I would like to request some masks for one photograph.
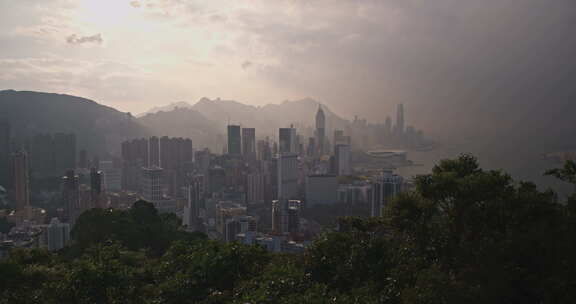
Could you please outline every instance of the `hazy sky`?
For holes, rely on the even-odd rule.
[[[515,102],[554,90],[552,84],[574,78],[574,48],[576,32],[576,5],[573,0],[308,0],[203,0],[0,0],[0,87],[77,94],[126,111],[141,112],[152,106],[183,100],[193,102],[203,97],[232,99],[251,104],[277,103],[287,99],[316,98],[348,117],[357,114],[378,120],[398,102],[407,103],[407,109],[421,117],[447,113],[443,120],[459,116],[456,108],[472,111],[488,104],[495,108],[511,101]]]

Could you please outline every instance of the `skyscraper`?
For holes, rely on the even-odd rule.
[[[244,158],[247,160],[255,161],[256,159],[256,139],[255,128],[243,128],[242,131],[242,149]]]
[[[319,108],[317,112],[315,121],[316,123],[316,143],[318,150],[319,155],[323,155],[326,153],[325,144],[326,138],[325,140],[326,128],[326,120],[324,112],[321,106],[319,106]]]
[[[141,186],[143,199],[153,203],[162,200],[162,184],[161,184],[163,173],[163,169],[158,167],[151,167],[147,168],[143,168],[142,171]]]
[[[402,191],[403,181],[403,177],[393,174],[391,170],[386,170],[373,181],[372,187],[371,216],[375,217],[382,216],[382,209],[386,204],[393,196],[398,195]]]
[[[297,200],[276,200],[272,202],[272,232],[279,234],[283,234],[294,233],[299,232],[300,228],[300,217],[301,201]]]
[[[343,144],[339,144],[335,146],[335,164],[336,174],[340,176],[345,175],[351,175],[351,152],[350,145]]]
[[[203,208],[205,195],[204,188],[205,190],[204,180],[205,182],[205,177],[201,175],[191,177],[191,180],[187,188],[187,204],[184,208],[184,212],[183,221],[184,225],[188,226],[188,230],[195,231],[201,230],[200,220],[200,209]]]
[[[308,141],[307,154],[308,157],[314,157],[317,153],[316,154],[317,149],[316,148],[316,140],[314,137],[310,137]]]
[[[197,151],[195,154],[195,167],[197,171],[201,174],[206,176],[208,173],[211,163],[211,153],[209,149],[205,148],[204,150]]]
[[[397,111],[396,131],[396,134],[399,138],[403,136],[405,128],[404,113],[404,109],[403,104],[398,104]]]
[[[241,127],[237,125],[228,125],[227,129],[228,133],[228,154],[233,155],[241,155],[242,151]]]
[[[258,143],[258,159],[264,161],[268,161],[272,159],[272,149],[270,145],[270,143],[267,138],[266,140],[259,140]]]
[[[103,184],[103,175],[101,171],[97,171],[96,168],[91,168],[90,175],[90,200],[91,208],[103,208],[105,207],[103,203],[104,202],[103,193],[104,195]]]
[[[155,136],[149,138],[148,147],[149,151],[148,152],[149,157],[148,166],[153,166],[160,167],[160,145],[159,138]]]
[[[279,131],[279,153],[297,153],[297,146],[296,129],[292,126],[289,128],[280,128]]]
[[[46,242],[46,246],[49,251],[54,251],[62,249],[69,242],[70,236],[70,225],[66,223],[61,223],[57,218],[53,218],[50,223],[45,229],[44,233],[46,234],[45,236]]]
[[[255,172],[247,175],[247,196],[246,196],[248,204],[260,203],[264,203],[264,182],[265,176],[259,172]]]
[[[5,186],[3,187],[8,187],[9,178],[9,174],[10,152],[10,125],[6,122],[0,122],[0,185]]]
[[[12,155],[12,166],[11,164],[12,172],[13,187],[15,206],[17,211],[22,211],[29,206],[30,201],[29,176],[28,161],[27,152],[22,151]]]
[[[67,170],[65,175],[62,179],[62,197],[64,205],[66,209],[66,219],[71,226],[73,226],[79,214],[80,210],[79,176],[75,175],[74,170]]]
[[[103,187],[104,191],[109,192],[113,192],[120,191],[121,189],[122,173],[121,169],[115,166],[113,161],[99,161],[99,167],[102,173],[103,177]]]
[[[298,155],[294,153],[279,153],[277,161],[278,187],[278,200],[287,200],[294,199],[298,198]]]

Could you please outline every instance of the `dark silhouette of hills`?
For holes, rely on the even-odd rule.
[[[194,146],[198,148],[209,147],[214,149],[221,146],[221,142],[225,140],[220,124],[208,119],[202,114],[192,109],[177,107],[170,111],[161,111],[154,113],[150,113],[138,118],[138,123],[146,127],[152,135],[191,138]]]
[[[86,149],[91,153],[103,154],[118,152],[123,139],[148,135],[149,131],[128,113],[121,112],[113,108],[99,104],[91,100],[70,95],[25,91],[4,90],[0,92],[0,120],[6,120],[11,124],[13,137],[19,140],[18,144],[25,145],[26,141],[36,134],[43,133],[55,133],[60,132],[75,133],[77,137],[77,149]]]
[[[305,128],[314,126],[314,119],[320,103],[310,98],[292,101],[285,101],[280,104],[270,104],[263,106],[253,106],[244,104],[233,100],[211,99],[204,97],[193,105],[182,103],[171,104],[163,107],[157,107],[148,111],[146,116],[149,116],[151,112],[163,112],[168,113],[182,111],[185,109],[190,109],[194,111],[194,115],[202,114],[202,119],[206,119],[213,122],[213,125],[223,133],[227,124],[238,124],[243,126],[256,128],[260,136],[277,136],[277,128],[286,127],[294,124]],[[328,128],[333,129],[339,128],[344,129],[348,126],[349,122],[334,113],[327,107],[323,105],[324,112],[326,112]],[[187,119],[186,115],[179,117],[179,119]],[[155,126],[159,128],[163,128],[160,124]],[[169,124],[173,124],[176,122],[165,122]],[[184,113],[193,113],[184,111]]]
[[[160,106],[154,107],[147,111],[143,113],[136,115],[137,118],[143,117],[149,114],[153,114],[159,112],[168,112],[177,109],[183,109],[190,108],[193,106],[188,103],[184,101],[179,101],[181,102],[174,102],[169,104],[165,106]]]

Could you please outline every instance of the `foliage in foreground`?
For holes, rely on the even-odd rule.
[[[100,238],[80,228],[74,232],[75,245],[84,244],[77,257],[71,258],[39,250],[17,251],[8,259],[0,262],[0,302],[14,303],[570,303],[576,296],[576,200],[574,195],[565,202],[560,202],[552,191],[541,192],[531,183],[516,183],[507,175],[498,171],[483,171],[472,156],[464,155],[457,159],[442,161],[431,174],[419,177],[414,191],[401,195],[387,206],[383,217],[364,220],[357,218],[342,218],[339,231],[323,235],[302,255],[271,254],[258,247],[218,243],[200,238],[162,239],[168,236],[156,236],[137,231],[150,223],[133,223],[138,229],[114,220],[116,215],[106,213],[100,220],[117,225]],[[567,181],[575,182],[576,172],[574,164],[548,172]],[[126,239],[118,229],[128,228],[130,236],[140,236],[141,240]],[[162,246],[154,247],[156,237],[160,238]]]

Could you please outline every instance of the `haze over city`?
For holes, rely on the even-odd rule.
[[[0,0],[0,303],[570,303],[576,296],[576,118],[576,34],[576,3],[572,0],[209,0]]]

